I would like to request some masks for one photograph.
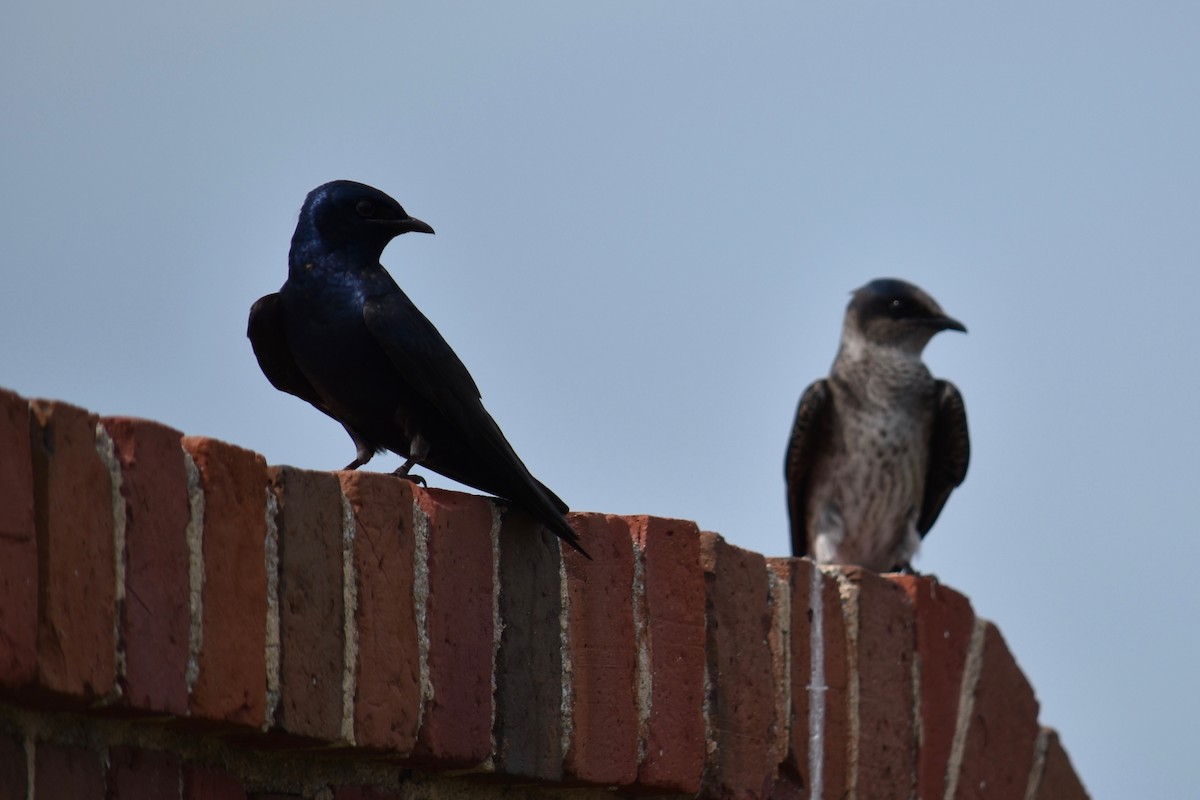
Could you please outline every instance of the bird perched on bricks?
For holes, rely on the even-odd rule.
[[[910,560],[939,515],[952,490],[966,478],[970,449],[965,407],[959,391],[948,381],[933,378],[922,360],[922,351],[936,333],[946,330],[967,331],[963,324],[946,314],[931,297],[915,285],[896,279],[877,279],[854,291],[845,316],[840,346],[829,377],[810,384],[799,402],[784,462],[793,555],[809,555],[820,564],[856,564],[878,572],[911,569]]]
[[[356,445],[357,455],[345,469],[356,469],[385,449],[407,458],[397,474],[406,476],[417,463],[454,480],[511,501],[545,525],[570,546],[586,555],[565,516],[568,506],[528,471],[482,403],[480,391],[455,352],[380,264],[381,253],[394,237],[409,232],[434,233],[432,226],[410,216],[396,200],[371,186],[341,179],[315,188],[305,199],[291,244],[288,277],[279,292],[260,298],[249,311],[248,335],[261,369],[275,388],[299,397],[342,424]]]

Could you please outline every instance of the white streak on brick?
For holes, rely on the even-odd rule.
[[[822,586],[823,575],[812,562],[805,562],[810,572],[810,589],[809,606],[812,614],[810,636],[811,665],[810,669],[809,696],[809,749],[808,758],[810,793],[811,800],[824,800],[823,774],[824,756],[825,709],[826,695],[828,688],[824,669],[825,659]]]
[[[560,716],[561,720],[560,737],[561,752],[564,757],[569,753],[574,727],[573,663],[570,646],[570,597],[566,566],[566,562],[560,538],[554,536],[554,546],[558,556],[558,566],[560,586],[560,647],[561,659]]]
[[[357,672],[358,647],[357,610],[358,597],[354,553],[356,533],[356,525],[352,507],[345,494],[339,491],[342,505],[343,607],[343,642],[344,646],[343,661],[341,738],[348,744],[354,745],[354,719]]]
[[[953,800],[957,793],[957,789],[968,732],[974,711],[975,692],[981,672],[984,644],[984,637],[989,622],[976,618],[965,662],[963,678],[961,686],[955,732],[947,767],[946,800]]]
[[[1049,742],[1050,731],[1043,727],[1039,732],[1035,745],[1034,758],[1025,795],[1026,800],[1035,800],[1042,782]]]
[[[636,647],[635,682],[638,722],[638,765],[646,758],[649,721],[652,708],[653,684],[650,631],[645,590],[645,563],[644,552],[636,543],[635,538],[631,535],[629,544],[633,552],[632,604]]]
[[[420,692],[417,726],[419,730],[422,723],[426,706],[432,703],[436,689],[433,685],[429,669],[429,657],[430,643],[428,629],[428,606],[430,589],[429,580],[429,563],[428,558],[430,530],[429,517],[414,498],[413,505],[413,532],[414,540],[413,563],[413,602],[418,642],[418,669]]]
[[[188,552],[189,633],[188,642],[188,656],[186,672],[186,684],[189,697],[193,691],[198,678],[200,653],[203,646],[203,588],[205,581],[205,569],[203,553],[203,538],[205,507],[205,500],[198,467],[189,453],[183,449],[189,504],[189,517],[186,533]]]
[[[115,650],[116,679],[112,690],[104,700],[105,704],[112,703],[123,694],[122,686],[127,673],[127,662],[124,644],[119,633],[126,596],[126,522],[125,503],[122,493],[122,474],[113,441],[101,424],[97,423],[95,430],[95,448],[110,477],[111,503],[113,523],[115,598],[115,612],[113,622],[113,639]]]
[[[276,711],[280,700],[281,668],[281,643],[279,589],[279,535],[277,523],[278,501],[273,491],[268,487],[265,491],[265,510],[266,532],[264,543],[264,563],[267,581],[267,609],[265,631],[266,693],[266,707],[262,730],[267,730],[274,724]]]
[[[496,734],[496,722],[497,668],[503,629],[503,623],[500,610],[500,533],[502,522],[502,513],[494,502],[489,502],[491,517],[490,537],[492,562],[491,590],[491,602],[493,629],[490,700],[491,704],[490,721],[490,754],[480,767],[481,771],[495,772],[495,754],[497,749]]]
[[[836,572],[846,625],[847,645],[847,664],[848,726],[848,759],[847,796],[855,799],[858,795],[858,769],[861,726],[859,710],[861,694],[858,645],[860,630],[859,588],[840,571]]]
[[[772,664],[777,669],[773,676],[775,687],[775,710],[771,736],[776,748],[772,755],[772,764],[776,766],[786,759],[790,737],[792,696],[791,691],[791,604],[790,600],[791,590],[790,582],[782,578],[768,564],[767,573],[772,610],[771,619],[771,636],[779,650],[779,658],[772,657]]]

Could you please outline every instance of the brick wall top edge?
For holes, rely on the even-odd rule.
[[[366,756],[357,739],[433,770],[479,770],[536,782],[622,786],[631,791],[774,797],[781,786],[807,782],[810,766],[823,763],[825,786],[853,785],[861,796],[873,796],[864,782],[883,779],[843,763],[804,752],[810,690],[816,662],[794,631],[815,637],[812,603],[818,601],[824,624],[827,735],[854,738],[853,753],[887,752],[880,775],[921,795],[942,796],[947,766],[959,789],[980,780],[1042,796],[1060,786],[1086,798],[1057,735],[1038,736],[1037,699],[997,629],[976,619],[968,598],[931,577],[875,574],[858,567],[814,567],[809,559],[762,555],[700,528],[695,521],[637,513],[572,512],[571,521],[584,537],[597,539],[596,564],[575,559],[523,520],[498,515],[493,499],[442,488],[424,489],[383,472],[305,469],[269,464],[263,454],[211,437],[188,435],[150,419],[98,415],[63,401],[25,398],[0,388],[0,411],[19,423],[27,407],[34,427],[99,422],[117,442],[113,491],[120,490],[129,519],[125,547],[139,547],[139,532],[165,529],[178,540],[165,555],[179,574],[159,586],[143,571],[118,571],[115,581],[137,580],[166,596],[184,580],[188,486],[178,463],[166,482],[155,471],[156,459],[180,457],[162,444],[176,438],[199,467],[206,585],[202,614],[187,621],[207,634],[157,627],[158,617],[122,616],[112,654],[101,639],[90,652],[98,677],[74,678],[56,636],[62,622],[0,616],[0,644],[23,630],[25,659],[0,664],[0,693],[30,714],[53,716],[44,694],[15,691],[43,681],[55,693],[78,693],[84,719],[103,717],[105,707],[238,725],[251,743],[274,723],[337,745],[346,759]],[[264,716],[264,627],[283,624],[285,706],[274,721]],[[170,645],[175,671],[191,642],[200,677],[183,698],[177,677],[161,689],[129,671]],[[71,542],[38,529],[24,533],[41,574],[68,575]],[[413,663],[379,676],[369,654],[389,652],[386,641],[358,640],[369,631],[411,630]],[[895,714],[835,724],[844,714],[861,715],[860,703],[880,707],[888,686],[904,687],[896,709],[912,708],[914,734],[891,724]],[[24,493],[31,471],[25,465],[54,458],[15,446],[0,451],[0,476]],[[387,552],[389,569],[412,569],[400,592],[385,592],[390,576],[363,577],[381,566],[382,548],[399,531],[405,538],[404,551]],[[1003,731],[1012,740],[1009,770],[990,765],[981,750],[981,731]],[[68,582],[39,586],[13,581],[0,563],[0,596],[13,605]],[[75,485],[34,470],[34,488],[43,505]],[[562,674],[543,682],[503,674],[532,662]],[[138,488],[162,485],[182,498],[170,508],[157,505]],[[684,675],[695,691],[656,682],[647,670],[674,665],[671,681]],[[124,671],[116,679],[146,696],[110,697],[112,660]],[[158,649],[128,660],[131,630]],[[263,536],[279,535],[279,566],[264,560]],[[104,490],[87,495],[99,513],[119,513]],[[463,627],[484,637],[467,652],[455,642]],[[321,508],[322,521],[309,532],[294,515]],[[271,590],[284,600],[282,623],[267,616]],[[404,696],[388,692],[393,671],[409,684]],[[320,562],[306,566],[303,546],[324,548]],[[393,620],[392,606],[411,597],[416,607]],[[468,662],[474,689],[452,685]],[[27,521],[31,504],[8,508],[8,518]],[[120,485],[120,472],[142,469],[141,481]],[[466,558],[489,562],[462,580]],[[848,677],[836,674],[838,656],[829,655],[843,646]],[[681,746],[676,732],[700,738],[700,749]],[[296,647],[331,648],[311,660]],[[469,723],[470,741],[455,739],[455,728]],[[387,508],[370,508],[367,497],[385,496]],[[462,602],[433,597],[439,586]],[[96,587],[109,591],[106,573],[97,574]],[[322,631],[296,627],[321,619]]]

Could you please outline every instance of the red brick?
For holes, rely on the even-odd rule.
[[[330,473],[299,470],[289,467],[273,467],[268,472],[278,505],[277,519],[279,563],[280,693],[276,722],[286,733],[328,741],[340,739],[343,714],[343,678],[345,671],[345,609],[343,587],[343,510],[339,479]]]
[[[127,418],[104,418],[101,423],[113,442],[121,470],[121,493],[125,501],[126,588],[120,623],[126,663],[121,705],[149,711],[182,714],[187,710],[186,670],[189,634],[187,528],[190,517],[186,472],[180,432],[154,422]]]
[[[426,599],[426,629],[428,637],[427,671],[432,696],[425,699],[415,755],[420,761],[449,769],[476,766],[490,757],[493,716],[492,677],[494,654],[492,504],[484,497],[440,490],[418,491],[414,492],[427,526],[428,589]]]
[[[809,774],[809,698],[812,669],[810,594],[815,567],[810,560],[791,558],[768,558],[768,565],[786,585],[786,600],[790,605],[790,625],[787,644],[789,651],[790,672],[782,678],[787,681],[787,694],[789,701],[784,712],[788,715],[786,754],[783,763],[787,771],[797,778]],[[782,796],[783,787],[779,786],[772,796]],[[791,779],[784,779],[783,784],[796,783]]]
[[[703,714],[703,685],[705,666],[705,580],[700,558],[700,534],[694,522],[642,516],[630,518],[631,530],[642,566],[643,630],[639,634],[648,653],[649,676],[640,675],[640,681],[649,682],[649,708],[644,711],[644,752],[638,771],[638,787],[651,791],[697,793],[704,768],[706,730]]]
[[[96,448],[96,416],[80,408],[57,402],[37,400],[30,403],[35,502],[41,596],[38,635],[38,682],[47,689],[70,696],[79,701],[92,702],[114,691],[116,678],[116,576],[112,479]]]
[[[39,743],[35,753],[34,800],[105,800],[105,781],[101,754],[82,748],[57,746]]]
[[[1089,796],[1071,764],[1070,760],[1062,746],[1057,733],[1051,729],[1043,729],[1042,734],[1046,740],[1044,767],[1035,800],[1088,800]]]
[[[1013,658],[997,628],[990,623],[984,622],[982,662],[975,690],[972,712],[967,722],[966,738],[955,798],[966,799],[1024,798],[1038,734],[1038,704],[1031,687]]]
[[[179,758],[174,754],[127,747],[116,747],[109,751],[109,760],[108,794],[105,800],[160,800],[179,796],[181,775]]]
[[[0,734],[0,800],[27,800],[27,758],[23,741],[9,734]]]
[[[888,577],[904,589],[914,607],[917,655],[920,665],[920,747],[918,757],[918,793],[920,797],[943,797],[945,793],[946,769],[953,741],[966,656],[974,624],[974,613],[967,598],[932,578],[895,575]]]
[[[710,689],[709,728],[712,743],[706,765],[702,797],[765,797],[773,785],[776,765],[770,759],[775,706],[772,666],[769,647],[771,595],[764,557],[730,544],[715,534],[702,533],[702,553],[707,589],[707,664]]]
[[[500,613],[503,624],[496,668],[496,769],[503,775],[559,782],[562,776],[561,711],[562,695],[560,549],[555,537],[517,508],[506,510],[500,533]]]
[[[226,443],[202,437],[184,437],[183,445],[198,466],[204,499],[203,556],[205,578],[202,595],[203,644],[198,655],[199,672],[190,699],[191,714],[200,719],[232,723],[258,728],[264,721],[266,701],[266,654],[267,580],[265,558],[267,470],[261,455]]]
[[[567,778],[600,785],[626,785],[636,781],[638,764],[638,714],[636,700],[636,642],[633,614],[634,551],[627,519],[599,514],[573,514],[572,523],[594,559],[590,562],[574,550],[563,549],[567,583],[569,652],[571,656],[572,725],[564,765]]]
[[[852,567],[845,570],[844,575],[855,596],[857,611],[856,647],[858,740],[856,744],[858,797],[887,799],[913,796],[916,783],[916,740],[913,687],[913,661],[915,641],[913,611],[903,590],[892,582],[870,571]]]
[[[780,559],[769,559],[776,574],[786,577],[790,588],[791,616],[790,727],[786,758],[775,785],[773,797],[810,796],[806,788],[819,783],[819,794],[824,797],[843,797],[847,792],[849,772],[848,748],[850,731],[849,682],[846,624],[836,573],[824,573],[809,559]],[[810,749],[815,742],[820,752]],[[811,729],[819,721],[819,730]]]
[[[247,796],[240,781],[221,769],[186,764],[183,769],[183,789],[182,800],[246,800]]]
[[[340,472],[341,487],[352,508],[355,524],[353,560],[356,584],[357,605],[355,613],[357,644],[354,714],[354,734],[357,745],[408,754],[414,746],[420,714],[419,649],[413,591],[414,569],[413,496],[410,482],[382,474],[363,472]]]
[[[0,686],[18,687],[32,682],[36,671],[38,619],[37,595],[38,555],[34,511],[33,471],[30,435],[30,414],[27,401],[12,392],[0,390]]]

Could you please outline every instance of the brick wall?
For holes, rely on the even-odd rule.
[[[815,568],[808,560],[765,558],[679,520],[583,513],[571,517],[595,560],[587,562],[521,515],[479,496],[420,488],[388,475],[269,467],[260,454],[142,420],[100,417],[62,402],[32,401],[0,390],[0,799],[303,798],[330,800],[638,794],[797,798],[998,798],[1068,800],[1087,797],[1054,731],[1039,727],[1035,696],[994,625],[975,617],[965,596],[929,579]]]

